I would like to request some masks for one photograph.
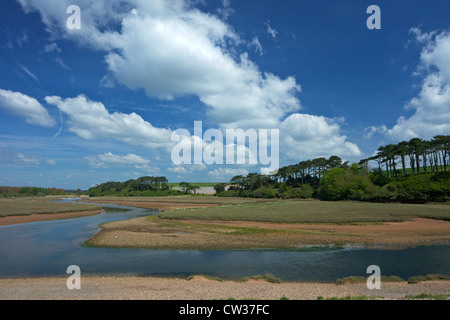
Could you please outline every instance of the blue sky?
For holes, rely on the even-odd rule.
[[[336,155],[351,162],[371,156],[379,146],[417,137],[429,139],[438,134],[450,134],[450,2],[445,0],[419,1],[370,1],[354,0],[336,1],[240,0],[190,1],[178,0],[162,1],[4,0],[0,7],[0,185],[75,188],[85,189],[105,181],[123,181],[146,175],[165,176],[172,182],[189,181],[215,182],[228,180],[235,175],[259,171],[258,165],[175,165],[171,158],[171,134],[178,129],[193,131],[194,121],[203,121],[203,129],[280,129],[280,166],[316,157]],[[374,4],[381,8],[381,30],[369,30],[366,26],[367,8]],[[70,15],[66,11],[70,5],[78,5],[81,11],[81,30],[69,30],[66,23]]]

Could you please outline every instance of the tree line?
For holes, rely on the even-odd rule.
[[[28,187],[14,187],[0,186],[0,197],[15,197],[38,196],[61,195],[67,194],[67,191],[63,189],[51,188]]]
[[[90,196],[103,196],[107,195],[124,196],[132,196],[161,195],[170,194],[170,189],[167,178],[162,176],[160,177],[145,176],[137,179],[131,179],[127,181],[123,182],[108,182],[97,185],[89,189],[88,192]]]
[[[353,199],[358,200],[381,201],[414,201],[420,199],[431,200],[439,200],[448,199],[449,191],[449,175],[447,171],[449,160],[449,148],[450,136],[435,136],[431,141],[416,138],[393,145],[379,146],[376,155],[352,164],[345,162],[339,157],[334,155],[328,158],[321,157],[282,167],[275,174],[268,176],[255,173],[251,173],[246,176],[239,175],[232,178],[228,184],[221,183],[215,186],[216,194],[220,196],[234,196],[276,198],[310,198],[314,196],[327,200]],[[378,164],[378,168],[370,168],[369,161],[374,161]],[[227,184],[231,186],[226,190]]]
[[[367,167],[369,161],[376,161],[378,164],[378,168],[381,172],[383,165],[388,177],[395,177],[401,174],[406,177],[409,174],[415,175],[421,173],[430,173],[442,171],[447,171],[449,152],[450,136],[439,135],[430,140],[425,140],[418,138],[414,138],[408,141],[403,141],[397,144],[389,144],[378,148],[376,155],[360,161],[359,164],[365,167]],[[401,170],[397,170],[398,166],[400,164]],[[410,169],[408,171],[408,164]]]

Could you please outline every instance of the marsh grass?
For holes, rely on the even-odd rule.
[[[368,282],[366,277],[358,276],[350,276],[348,277],[340,278],[336,280],[336,284],[338,285],[347,284],[351,284],[364,283]],[[406,282],[405,280],[400,277],[396,276],[381,276],[381,283],[386,282]]]
[[[52,202],[58,199],[53,197],[37,198],[32,198],[0,199],[0,217],[13,216],[25,216],[35,214],[51,214],[75,212],[92,211],[103,209],[96,205],[78,203],[58,202]]]
[[[406,298],[408,300],[450,300],[450,294],[437,294],[421,293],[423,294],[415,295],[407,295]]]
[[[316,299],[319,300],[376,300],[383,299],[382,297],[372,296],[353,296],[337,297],[333,297],[325,298],[321,296],[320,296]]]
[[[225,280],[221,278],[220,277],[208,275],[199,274],[197,275],[191,275],[187,277],[187,280],[191,280],[198,277],[203,278],[209,280],[215,281],[222,282]]]
[[[426,275],[414,276],[409,278],[408,281],[409,284],[413,284],[425,281],[450,281],[450,276],[446,275],[438,274],[428,274]]]
[[[419,217],[443,220],[450,220],[450,207],[446,205],[432,204],[406,204],[390,203],[386,204],[351,201],[328,202],[322,201],[278,201],[270,203],[237,203],[206,208],[192,208],[180,210],[171,210],[161,213],[160,217],[164,219],[191,220],[249,221],[281,223],[304,223],[313,224],[317,223],[336,224],[377,224],[387,222],[404,222]]]
[[[298,234],[321,235],[338,235],[351,237],[355,235],[344,233],[340,233],[335,231],[319,230],[299,230],[277,229],[266,228],[246,227],[229,226],[217,224],[205,223],[191,223],[183,222],[183,220],[164,219],[157,215],[146,217],[147,221],[157,224],[160,228],[172,228],[187,232],[191,231],[206,232],[215,234],[232,235],[259,235],[282,234]],[[298,251],[316,251],[324,247],[318,248],[305,247],[303,248],[299,248]]]
[[[267,274],[262,275],[258,275],[248,276],[241,278],[240,282],[245,282],[251,280],[261,280],[266,281],[270,283],[282,283],[282,280],[278,278],[272,274],[267,273]]]

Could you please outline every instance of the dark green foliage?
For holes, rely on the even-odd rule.
[[[183,193],[169,188],[168,181],[165,177],[150,177],[146,176],[135,180],[129,180],[125,182],[107,182],[89,189],[89,195],[93,197],[96,196],[160,196],[179,195]]]
[[[400,202],[423,203],[433,201],[445,201],[450,200],[450,172],[441,172],[436,174],[424,174],[398,179],[387,184],[378,190],[371,198],[371,200],[383,202],[394,201]]]
[[[38,196],[61,195],[68,193],[63,189],[49,188],[27,187],[0,187],[0,197],[19,197]]]
[[[312,198],[315,192],[314,188],[309,184],[304,184],[297,188],[289,188],[283,191],[279,193],[279,198],[286,199],[296,199],[294,198],[301,199],[307,199]],[[281,191],[281,187],[280,190]]]
[[[226,184],[224,183],[219,183],[214,186],[214,191],[215,189],[216,194],[219,194],[225,191],[226,187]]]
[[[320,198],[326,200],[331,200],[335,201],[340,200],[367,200],[376,190],[376,188],[367,175],[362,175],[358,174],[354,167],[345,169],[343,168],[335,168],[326,173],[321,181],[320,187],[318,193]]]
[[[327,158],[322,157],[282,167],[274,174],[268,176],[252,173],[245,177],[241,175],[233,177],[230,182],[234,186],[227,190],[223,190],[223,185],[218,185],[217,196],[230,197],[241,197],[295,199],[319,198],[323,200],[354,200],[378,202],[400,202],[423,203],[433,201],[448,201],[450,197],[450,178],[448,170],[450,136],[435,136],[430,142],[417,138],[412,139],[408,142],[403,141],[396,145],[381,146],[375,156],[362,160],[357,164],[343,163],[340,157],[334,156]],[[374,161],[378,164],[376,169],[371,169],[368,161]]]

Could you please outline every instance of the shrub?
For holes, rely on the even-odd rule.
[[[341,200],[366,200],[370,199],[377,189],[375,185],[372,183],[367,175],[356,174],[354,170],[341,168],[334,168],[324,175],[323,179],[321,180],[320,187],[318,191],[319,196],[321,199],[334,201]]]
[[[431,201],[446,201],[450,199],[450,172],[442,172],[437,174],[424,174],[400,178],[387,184],[374,193],[370,200],[382,202],[396,201],[401,202],[419,202],[423,203]]]
[[[249,196],[253,198],[274,198],[276,197],[276,193],[275,189],[268,187],[261,187],[257,189],[251,192],[250,192]]]
[[[305,199],[312,198],[314,194],[314,190],[312,186],[309,184],[304,184],[298,188],[291,188],[286,191],[279,193],[279,197],[285,199],[297,198],[301,198]]]

